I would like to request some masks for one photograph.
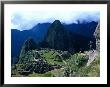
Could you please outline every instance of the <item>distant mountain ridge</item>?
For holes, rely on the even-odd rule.
[[[65,29],[67,29],[73,32],[74,33],[80,34],[80,35],[88,37],[92,37],[94,32],[95,32],[95,29],[98,23],[93,21],[92,22],[82,23],[77,24],[73,23],[68,25],[64,25]]]
[[[29,37],[33,38],[37,43],[39,40],[42,40],[47,30],[46,30],[49,26],[51,24],[47,23],[42,23],[44,24],[39,24],[33,27],[32,29],[28,30],[21,31],[16,29],[11,29],[11,45],[12,49],[11,47],[11,53],[12,57],[20,56],[19,55],[20,51],[23,44]]]
[[[36,25],[31,29],[29,30],[20,31],[16,29],[11,29],[11,50],[12,48],[11,53],[12,57],[16,57],[19,56],[20,51],[22,46],[24,42],[25,41],[30,37],[32,37],[37,43],[42,41],[45,37],[49,29],[49,27],[52,25],[49,23],[44,23],[40,24],[40,23]],[[89,22],[91,23],[77,24],[73,24],[75,23],[68,25],[63,24],[65,25],[63,25],[64,29],[68,31],[68,30],[72,32],[70,33],[74,33],[75,36],[75,34],[77,35],[81,35],[82,37],[86,37],[91,39],[93,36],[93,34],[96,28],[97,24],[97,22]]]
[[[93,40],[93,38],[83,36],[83,35],[76,33],[74,33],[69,30],[65,29],[65,28],[61,23],[59,20],[55,20],[48,29],[47,33],[44,39],[45,44],[43,45],[47,44],[47,46],[44,46],[52,49],[61,50],[68,50],[69,52],[69,49],[75,49],[73,50],[78,51],[82,49],[82,50],[86,50],[89,49],[88,45],[90,40],[94,41]]]

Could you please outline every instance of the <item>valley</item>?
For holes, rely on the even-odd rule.
[[[24,34],[25,40],[22,40],[21,36],[20,38],[19,36],[19,40],[17,39],[18,42],[16,44],[15,36],[14,38],[12,34],[13,41],[14,39],[12,46],[13,50],[12,50],[11,69],[11,76],[14,77],[99,77],[100,75],[100,51],[99,47],[100,45],[99,24],[95,25],[94,26],[94,32],[90,32],[90,35],[88,36],[82,34],[76,33],[71,32],[71,30],[67,30],[64,26],[59,20],[55,20],[48,28],[46,32],[45,30],[44,39],[43,37],[40,41],[37,36],[41,36],[36,32],[33,33],[28,31],[28,34]],[[21,33],[18,33],[18,37],[19,35]],[[16,52],[14,55],[14,53],[16,50]],[[16,48],[16,49],[14,48],[15,46]],[[15,55],[17,55],[16,56],[12,56]],[[13,45],[14,43],[14,47]]]

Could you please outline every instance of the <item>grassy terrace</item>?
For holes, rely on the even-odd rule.
[[[64,65],[64,63],[60,61],[55,61],[55,59],[56,55],[60,54],[56,51],[50,51],[48,52],[43,52],[43,55],[41,55],[48,63],[54,65],[55,64],[60,65]]]
[[[84,62],[85,57],[83,56],[86,54],[82,53],[77,53],[73,55],[71,55],[68,59],[61,61],[56,61],[55,59],[56,55],[59,55],[59,52],[55,50],[40,50],[38,51],[40,55],[40,56],[50,64],[53,65],[60,65],[63,67],[59,69],[55,69],[42,74],[40,74],[33,72],[26,76],[27,78],[27,76],[30,77],[63,77],[67,75],[67,76],[82,77],[88,76],[89,77],[93,77],[100,76],[100,58],[98,55],[97,58],[88,66],[86,66],[86,64]],[[15,77],[24,76],[25,78],[25,75],[22,75],[16,70],[19,69],[22,67],[29,65],[30,64],[25,65],[27,64],[16,64],[16,69],[12,69],[12,74],[13,72],[12,76]],[[35,51],[32,51],[34,54],[36,50],[33,50]],[[66,73],[64,72],[68,73],[68,75],[63,73]]]

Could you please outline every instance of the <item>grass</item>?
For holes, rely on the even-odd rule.
[[[87,64],[81,64],[81,66],[77,66],[79,65],[77,64],[81,62],[79,61],[83,62],[85,61],[82,61],[83,56],[85,56],[85,54],[79,53],[77,53],[73,55],[71,55],[71,57],[66,60],[65,59],[66,64],[62,61],[63,62],[57,61],[54,60],[56,56],[56,55],[60,54],[58,52],[54,50],[55,51],[50,50],[46,52],[46,50],[44,50],[43,49],[42,54],[41,56],[50,64],[55,65],[53,64],[62,65],[62,68],[58,69],[55,69],[47,72],[43,74],[33,73],[28,75],[28,77],[63,77],[64,75],[65,69],[69,69],[70,74],[72,74],[69,76],[80,77],[99,77],[100,75],[100,56],[96,56],[98,57],[88,66],[85,65]],[[16,68],[15,70],[12,70],[12,74],[15,74],[11,76],[17,76],[15,77],[19,76],[23,76],[19,74],[16,69],[19,69],[22,67],[23,67],[27,64],[16,64]]]
[[[57,69],[50,71],[43,74],[34,73],[27,75],[30,77],[62,77],[63,73],[64,70],[62,69]]]
[[[48,52],[44,52],[42,56],[48,63],[54,65],[54,64],[63,65],[65,63],[58,61],[56,61],[54,60],[56,55],[58,55],[58,52],[54,51],[50,51]]]
[[[71,55],[71,58],[66,61],[67,63],[67,65],[65,65],[65,68],[69,70],[70,70],[69,72],[70,76],[73,75],[75,77],[99,77],[100,75],[100,56],[96,56],[98,57],[88,66],[86,66],[85,62],[83,65],[79,66],[76,64],[76,60],[81,60],[79,59],[83,57],[80,57],[83,55],[80,53],[77,54]],[[73,72],[71,73],[70,71],[71,71]]]
[[[80,76],[85,77],[83,76],[94,77],[99,77],[100,75],[100,60],[99,56],[89,65],[91,66],[85,66],[80,68],[76,76]]]
[[[63,77],[63,75],[64,69],[62,67],[61,69],[57,69],[50,71],[55,77]]]
[[[27,76],[31,77],[53,77],[55,75],[50,72],[45,72],[47,73],[42,74],[34,73]]]
[[[96,76],[94,77],[98,76],[99,78],[100,74],[100,58],[98,56],[91,64],[89,67],[90,69],[90,73],[89,71],[88,75],[93,77]]]

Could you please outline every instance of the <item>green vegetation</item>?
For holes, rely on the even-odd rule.
[[[76,76],[78,71],[82,68],[81,67],[85,66],[85,64],[86,64],[88,59],[87,56],[87,55],[79,53],[77,53],[73,55],[72,54],[71,58],[66,61],[66,63],[64,71],[64,76],[70,76],[68,77],[75,76]]]
[[[81,39],[83,38],[78,38],[78,41],[73,38],[72,34],[68,31],[66,31],[59,20],[54,21],[52,24],[49,28],[45,37],[43,41],[36,44],[33,39],[29,38],[29,39],[25,41],[24,45],[22,47],[21,52],[19,58],[19,60],[17,64],[12,64],[11,75],[13,77],[23,76],[24,77],[95,77],[100,76],[100,57],[97,50],[95,51],[92,50],[92,46],[90,46],[90,50],[88,47],[88,46],[87,42],[85,45],[86,40]],[[85,48],[87,48],[89,49],[87,52],[85,52]],[[79,42],[80,40],[81,42],[81,43]],[[75,44],[75,45],[73,44],[74,42]],[[75,37],[77,37],[76,35]],[[84,53],[81,53],[82,52]]]
[[[54,73],[53,75],[51,72],[47,72],[43,74],[34,73],[29,75],[29,77],[54,77]]]
[[[98,66],[100,66],[99,62],[99,58],[97,57],[91,64],[90,66],[86,67],[81,67],[78,72],[77,75],[78,76],[82,76],[95,77],[100,76],[100,67]]]
[[[42,57],[50,64],[55,65],[55,64],[59,65],[63,65],[63,62],[58,60],[59,59],[56,60],[58,54],[60,54],[56,51],[47,51],[43,53]]]
[[[59,52],[61,53],[65,53],[62,51],[61,51],[50,49],[43,49],[38,51],[36,50],[28,51],[25,56],[27,60],[27,58],[31,61],[28,61],[28,62],[24,64],[25,63],[19,63],[15,65],[12,65],[12,76],[19,77],[19,76],[38,77],[86,77],[84,76],[93,77],[100,76],[100,58],[98,55],[97,58],[88,66],[86,66],[88,59],[88,55],[87,55],[83,53],[77,53],[72,55],[65,60],[61,58],[62,60],[63,61],[56,60],[57,56],[60,55]],[[39,59],[35,57],[43,58],[42,59],[42,64],[41,62],[39,63],[34,61],[34,58]],[[44,59],[46,61],[44,65],[41,65],[44,63]],[[41,70],[44,73],[39,72],[37,72]],[[39,68],[42,67],[41,69]],[[39,70],[37,71],[34,70]],[[59,56],[58,58],[60,58]],[[49,68],[50,66],[50,70]]]

